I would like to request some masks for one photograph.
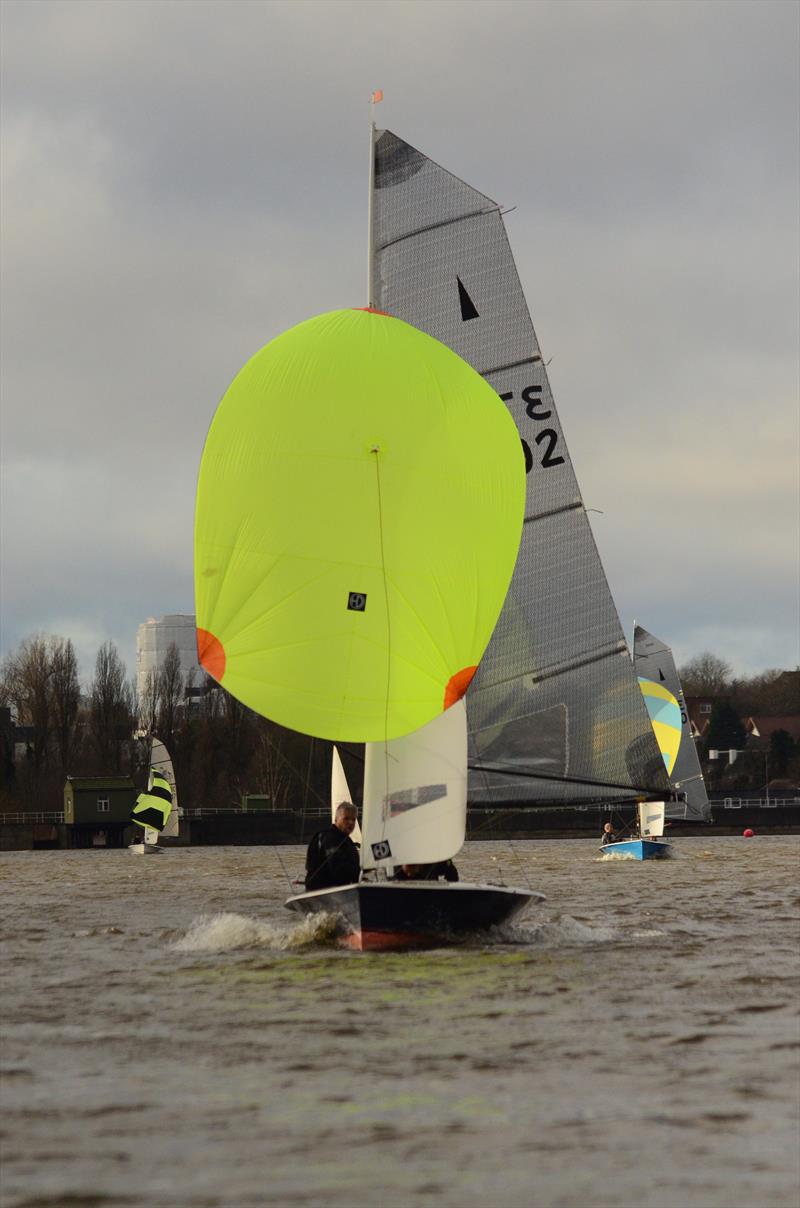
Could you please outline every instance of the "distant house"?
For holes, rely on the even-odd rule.
[[[701,696],[685,696],[685,701],[690,723],[692,734],[695,739],[704,737],[708,728],[714,705],[726,698],[711,694]]]
[[[776,716],[754,716],[743,719],[748,738],[756,748],[768,749],[772,735],[779,730],[787,732],[795,742],[800,741],[800,714],[791,714]]]
[[[123,826],[128,823],[137,793],[133,780],[128,777],[67,777],[64,789],[64,822],[76,826],[90,826],[98,824]]]

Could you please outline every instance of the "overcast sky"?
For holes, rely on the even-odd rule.
[[[507,207],[509,233],[577,474],[601,553],[626,633],[635,619],[672,645],[679,663],[708,648],[745,673],[798,664],[799,272],[798,5],[791,0],[662,0],[658,2],[451,0],[136,1],[4,0],[2,7],[2,653],[38,631],[73,638],[87,677],[100,643],[111,638],[133,672],[136,626],[150,615],[193,611],[192,536],[195,481],[203,439],[217,402],[242,364],[272,336],[314,313],[364,303],[368,94],[384,88],[378,121]]]

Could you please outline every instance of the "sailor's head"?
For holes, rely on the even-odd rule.
[[[355,828],[357,817],[356,807],[351,802],[341,802],[337,807],[335,815],[334,823],[337,828],[345,834],[350,835]]]
[[[606,822],[604,825],[604,832],[609,833],[613,831],[613,827],[611,822]]]

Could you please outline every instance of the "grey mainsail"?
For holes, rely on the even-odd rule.
[[[642,627],[637,625],[634,634],[634,667],[638,677],[663,686],[677,701],[681,716],[681,739],[670,777],[673,789],[685,799],[667,804],[666,814],[667,818],[683,818],[695,821],[710,821],[710,807],[678,673],[670,647]]]
[[[526,516],[518,561],[506,602],[489,646],[467,694],[471,773],[468,799],[475,804],[541,804],[624,800],[636,795],[668,795],[669,784],[576,481],[499,206],[388,131],[376,131],[372,206],[372,304],[435,336],[475,367],[505,400],[518,426],[528,466]],[[442,450],[443,474],[448,451]]]

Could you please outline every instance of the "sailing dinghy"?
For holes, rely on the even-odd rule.
[[[626,839],[616,840],[600,847],[603,858],[623,858],[641,861],[646,859],[665,858],[672,854],[671,845],[663,839],[665,812],[664,802],[649,802],[640,804],[638,808],[638,821],[639,835]]]
[[[179,836],[179,812],[172,761],[165,746],[159,739],[153,738],[151,743],[148,788],[137,797],[130,818],[131,822],[142,829],[142,840],[129,845],[128,849],[132,854],[143,855],[157,854],[163,850],[157,842],[160,836],[173,838]]]
[[[409,859],[415,834],[414,864],[455,855],[464,839],[466,740],[464,709],[457,709],[482,657],[506,594],[519,547],[524,503],[524,460],[514,422],[490,385],[443,343],[371,305],[364,310],[332,312],[300,325],[265,346],[237,376],[217,409],[205,446],[199,474],[195,532],[195,579],[199,661],[224,688],[264,716],[315,737],[367,743],[368,790],[363,821],[362,871],[373,880],[294,896],[285,904],[305,914],[334,909],[346,920],[354,947],[379,947],[434,942],[502,921],[539,895],[503,887],[388,880],[391,869]],[[461,788],[440,792],[445,777],[439,767],[411,768],[402,752],[428,724],[459,732]],[[452,760],[446,739],[438,761]]]
[[[490,641],[481,658],[457,675],[445,696],[446,712],[404,709],[402,724],[390,726],[401,683],[390,674],[385,682],[387,724],[348,730],[343,722],[331,737],[366,740],[362,880],[357,884],[293,896],[286,906],[305,913],[334,908],[347,920],[353,946],[387,946],[448,937],[504,921],[540,894],[503,887],[391,880],[398,865],[452,858],[463,844],[466,793],[474,804],[545,807],[553,805],[667,800],[670,785],[600,560],[563,436],[538,343],[509,246],[500,205],[445,170],[391,132],[371,126],[368,312],[401,319],[455,351],[507,405],[524,455],[525,489],[524,523],[511,581]],[[212,675],[227,665],[200,622],[200,657]],[[254,609],[240,605],[227,608],[253,648]],[[413,420],[411,429],[439,451],[431,412]],[[481,583],[492,571],[478,538],[468,546]],[[204,567],[195,560],[199,599],[225,566]],[[430,513],[400,521],[418,542],[425,543]],[[470,614],[468,595],[447,593],[450,616]],[[458,450],[440,446],[461,483],[465,444]],[[453,706],[465,693],[466,708],[458,736]],[[437,550],[449,553],[459,526],[454,525]],[[234,563],[238,575],[248,564],[241,556]],[[295,728],[327,736],[306,723]],[[237,695],[235,682],[216,676]],[[493,475],[493,490],[505,476]]]

